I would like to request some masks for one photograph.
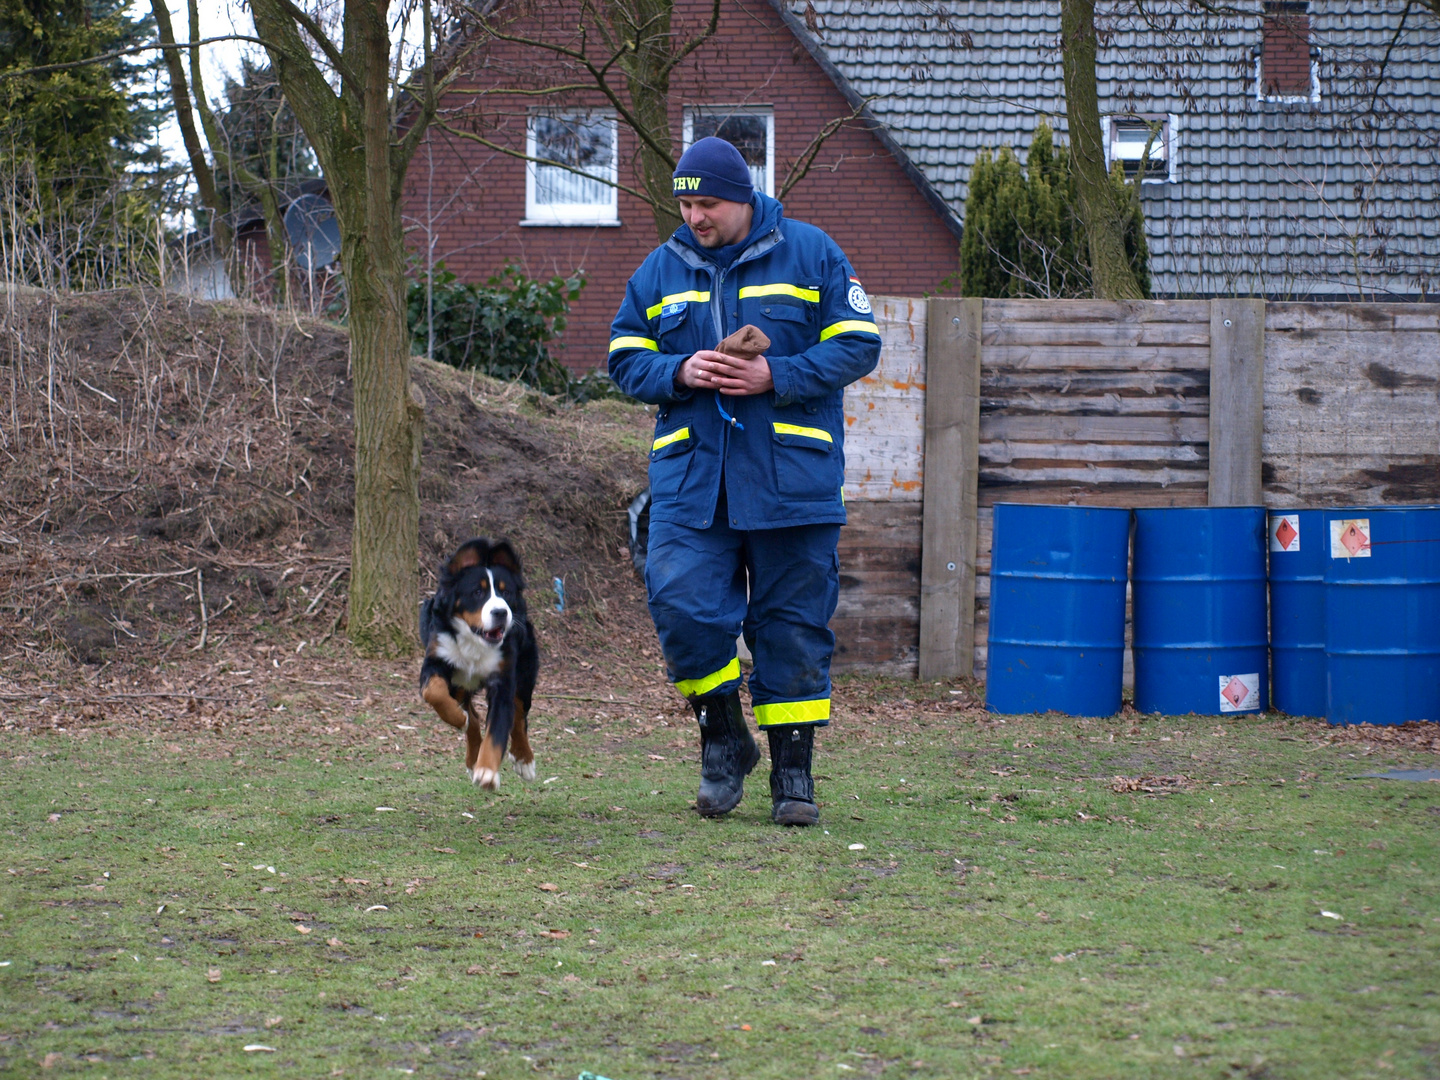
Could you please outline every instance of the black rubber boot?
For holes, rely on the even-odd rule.
[[[759,761],[760,753],[744,717],[738,690],[733,690],[726,694],[710,695],[690,700],[699,724],[702,744],[702,774],[695,807],[702,816],[715,817],[728,813],[738,805],[743,795],[743,781]]]
[[[783,825],[808,826],[819,823],[819,811],[814,799],[814,788],[811,770],[814,724],[767,729],[772,764],[770,778],[772,801],[772,821]]]

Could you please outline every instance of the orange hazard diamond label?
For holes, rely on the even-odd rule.
[[[1299,515],[1278,515],[1271,518],[1270,525],[1270,550],[1280,552],[1294,552],[1300,549]]]
[[[1345,519],[1330,521],[1331,558],[1371,558],[1371,532],[1369,519]]]
[[[1258,694],[1259,686],[1259,677],[1257,673],[1219,677],[1220,711],[1223,713],[1253,710],[1259,708]]]

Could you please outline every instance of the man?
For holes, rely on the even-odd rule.
[[[817,227],[784,220],[780,202],[754,191],[750,171],[737,149],[719,138],[704,138],[682,155],[673,176],[684,225],[633,274],[611,332],[609,372],[625,392],[659,407],[650,464],[651,504],[646,579],[649,601],[670,677],[697,713],[702,743],[702,774],[696,808],[705,816],[722,816],[741,802],[743,780],[760,758],[740,705],[736,637],[741,631],[755,661],[749,688],[756,718],[770,743],[772,820],[783,825],[813,825],[819,821],[811,773],[814,728],[830,721],[829,667],[835,639],[827,627],[838,600],[838,534],[843,522],[843,387],[874,369],[881,345],[868,299],[840,248]],[[748,358],[715,351],[716,344],[748,324],[771,339],[768,354]]]

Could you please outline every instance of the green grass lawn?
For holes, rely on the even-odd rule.
[[[416,708],[370,712],[349,735],[119,735],[4,732],[0,773],[0,1076],[426,1076],[674,1078],[927,1077],[1440,1077],[1440,785],[1351,778],[1392,765],[1434,766],[1434,758],[1326,741],[1321,726],[1266,718],[982,719],[975,713],[836,726],[821,735],[817,770],[823,828],[790,832],[770,825],[763,761],[738,812],[718,822],[692,812],[696,770],[689,729],[536,716],[540,782],[526,787],[509,774],[498,797],[463,781],[458,744]],[[836,691],[884,700],[945,696],[946,688],[854,681]],[[1117,792],[1115,778],[1145,776],[1167,793]]]

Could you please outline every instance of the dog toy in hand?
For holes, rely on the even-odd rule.
[[[765,353],[771,347],[771,341],[763,331],[751,324],[747,324],[726,337],[716,346],[715,351],[744,360],[750,360]]]

